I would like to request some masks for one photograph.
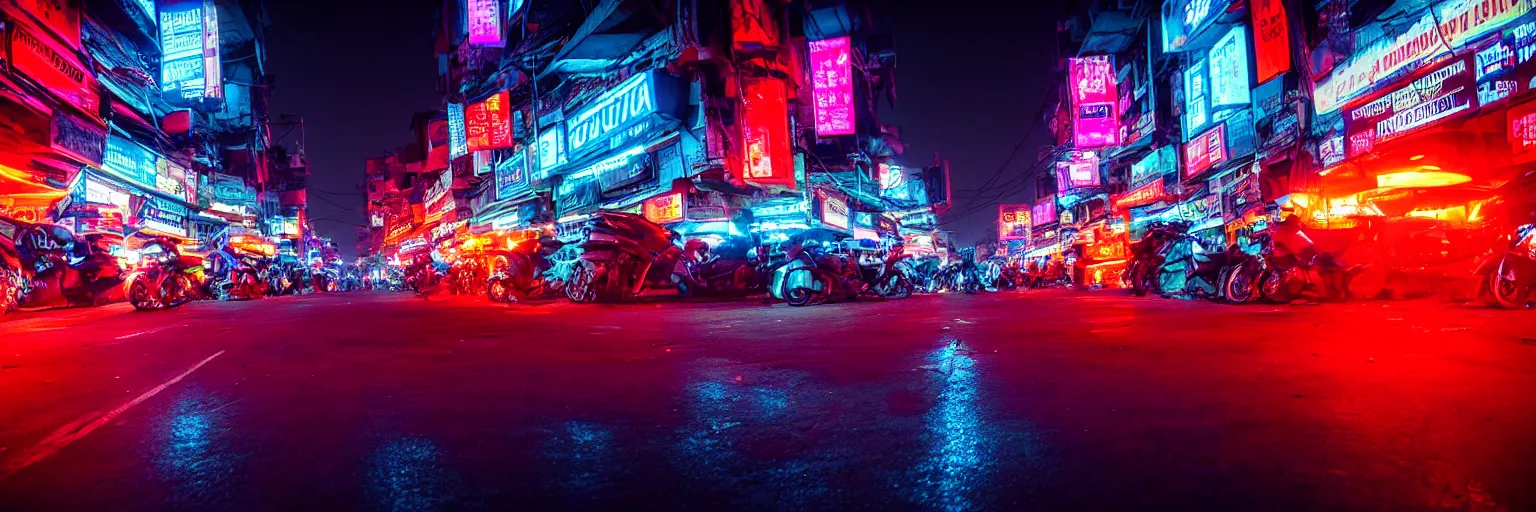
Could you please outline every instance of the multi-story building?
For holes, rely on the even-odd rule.
[[[881,125],[875,115],[875,102],[889,97],[895,60],[890,37],[870,14],[877,3],[834,1],[786,2],[747,0],[672,3],[662,12],[641,1],[609,0],[588,11],[575,2],[509,2],[457,0],[442,3],[438,40],[444,111],[414,117],[415,141],[387,159],[369,161],[371,230],[363,242],[389,253],[405,241],[436,242],[462,234],[550,227],[560,237],[597,210],[632,211],[687,235],[728,230],[728,220],[748,215],[766,238],[814,226],[840,230],[877,244],[883,235],[899,237],[902,224],[934,230],[934,203],[947,203],[947,171],[941,164],[909,170],[895,163],[902,146],[894,128]]]
[[[122,0],[58,1],[7,0],[0,7],[8,51],[0,81],[0,119],[0,215],[24,221],[57,223],[81,232],[102,232],[126,237],[169,236],[197,242],[230,225],[264,227],[260,194],[268,189],[267,89],[263,47],[267,22],[264,4],[258,0]]]

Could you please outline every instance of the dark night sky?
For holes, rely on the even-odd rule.
[[[412,112],[439,108],[442,102],[435,88],[436,65],[432,50],[432,1],[396,2],[388,8],[358,8],[343,1],[269,0],[272,23],[268,69],[279,80],[273,93],[274,113],[297,113],[307,121],[307,154],[311,168],[310,213],[322,235],[333,237],[348,257],[354,255],[355,227],[364,222],[362,196],[358,194],[364,158],[379,156],[409,140],[408,122]],[[1030,2],[1001,9],[997,3],[964,1],[937,3],[913,0],[893,3],[891,11],[898,58],[898,104],[882,116],[885,123],[901,125],[908,152],[900,161],[913,166],[927,165],[938,150],[951,161],[956,213],[968,210],[967,198],[1000,168],[1022,136],[1046,94],[1054,50],[1054,28],[1061,9]],[[996,207],[992,206],[947,225],[964,245],[976,242],[992,231]],[[1048,138],[1042,126],[1026,142],[999,182],[1026,170]],[[1031,188],[1007,199],[1024,200],[1033,192]]]

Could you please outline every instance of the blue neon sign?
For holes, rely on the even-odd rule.
[[[569,151],[572,155],[585,154],[601,146],[595,142],[612,139],[619,136],[627,140],[643,134],[649,129],[638,129],[655,114],[677,115],[681,102],[680,88],[674,78],[652,70],[629,78],[567,118],[566,136]],[[604,149],[626,145],[616,142],[604,145]]]
[[[161,64],[161,91],[171,102],[183,104],[190,100],[197,100],[205,95],[207,71],[205,65],[204,5],[201,0],[168,3],[159,13],[160,39],[162,55]]]
[[[157,156],[151,152],[139,145],[117,136],[110,136],[107,141],[103,165],[103,169],[116,176],[149,189],[156,189]]]

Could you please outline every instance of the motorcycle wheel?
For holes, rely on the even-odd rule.
[[[15,311],[19,306],[21,289],[20,284],[21,276],[19,272],[0,265],[0,315],[6,314]]]
[[[1520,285],[1514,270],[1510,269],[1507,258],[1500,261],[1499,265],[1488,273],[1488,291],[1495,304],[1504,309],[1521,309],[1529,306],[1532,290]]]
[[[486,294],[488,299],[493,302],[508,302],[509,294],[505,285],[499,280],[492,280],[487,286]]]
[[[1266,274],[1261,281],[1260,293],[1266,299],[1272,302],[1284,304],[1289,303],[1296,298],[1289,285],[1290,275],[1297,270],[1293,269],[1288,271],[1273,271]]]
[[[140,278],[134,280],[130,287],[128,294],[128,299],[131,305],[137,310],[146,311],[160,308],[159,302],[149,290],[149,286],[145,278]]]
[[[813,301],[815,294],[813,290],[805,287],[797,287],[785,292],[785,299],[786,303],[793,307],[800,307],[808,305]]]
[[[1151,283],[1149,281],[1149,277],[1142,267],[1144,266],[1139,262],[1133,262],[1126,273],[1130,276],[1131,286],[1131,290],[1134,296],[1139,297],[1143,297],[1147,294],[1151,287]]]
[[[890,299],[903,299],[911,296],[913,291],[911,283],[903,276],[899,275],[893,277],[886,294],[883,297]]]
[[[575,271],[571,281],[566,285],[565,289],[567,297],[574,302],[579,303],[588,303],[595,302],[597,298],[597,294],[594,286],[595,273],[590,267],[584,266]]]
[[[1251,301],[1256,297],[1259,287],[1254,281],[1253,276],[1247,271],[1247,265],[1240,265],[1227,270],[1222,282],[1222,294],[1229,303],[1236,304],[1244,304]]]

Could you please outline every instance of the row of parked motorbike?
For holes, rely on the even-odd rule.
[[[96,306],[126,300],[139,310],[169,309],[196,300],[252,299],[269,296],[362,288],[356,279],[342,278],[334,268],[314,269],[299,264],[274,264],[269,256],[227,245],[205,257],[182,254],[178,241],[162,237],[147,240],[137,249],[141,260],[131,270],[112,254],[110,235],[95,234],[80,236],[62,225],[33,224],[0,218],[0,315],[20,309],[66,306],[83,307]]]
[[[1410,298],[1435,294],[1506,308],[1530,308],[1536,288],[1536,226],[1522,223],[1508,233],[1488,237],[1481,248],[1471,241],[1450,242],[1443,233],[1426,237],[1434,242],[1416,256],[1412,250],[1380,243],[1380,231],[1368,229],[1353,243],[1327,249],[1314,241],[1297,216],[1292,216],[1265,231],[1252,235],[1247,246],[1231,245],[1224,250],[1208,251],[1189,231],[1188,223],[1155,223],[1131,249],[1132,257],[1124,274],[1127,287],[1138,297],[1153,292],[1166,296],[1204,298],[1238,304],[1261,300],[1277,303],[1334,301],[1348,299]],[[1470,245],[1451,250],[1452,245]]]
[[[483,263],[462,263],[441,273],[426,254],[418,254],[405,272],[407,286],[423,296],[444,289],[453,293],[485,295],[495,302],[513,302],[564,297],[578,303],[630,301],[649,290],[675,290],[680,296],[728,298],[760,294],[797,306],[852,300],[861,296],[899,300],[920,291],[981,291],[979,273],[964,271],[958,264],[942,268],[924,269],[905,256],[900,246],[879,256],[858,257],[839,249],[838,239],[847,236],[828,230],[807,230],[780,244],[756,244],[747,236],[721,236],[714,246],[697,237],[679,244],[677,234],[638,215],[615,212],[593,213],[577,240],[566,244],[550,238],[526,240],[507,250],[483,251]]]

